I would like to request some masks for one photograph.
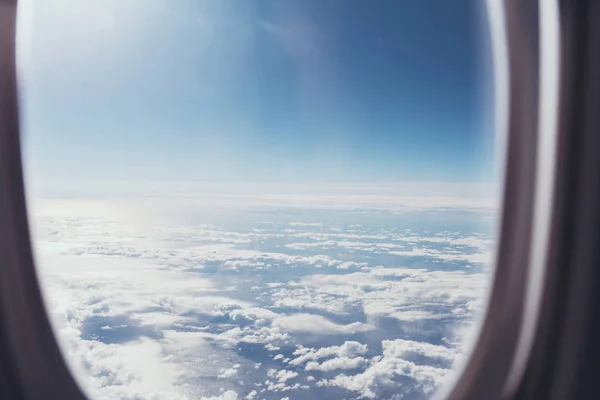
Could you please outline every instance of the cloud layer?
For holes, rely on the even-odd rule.
[[[70,200],[69,206],[40,208],[34,219],[36,253],[49,310],[60,342],[74,373],[92,397],[112,399],[200,399],[363,398],[426,398],[448,377],[454,364],[464,358],[465,350],[460,335],[474,322],[488,283],[487,262],[493,253],[493,241],[484,225],[486,215],[455,212],[449,222],[439,218],[439,210],[396,213],[384,210],[365,213],[363,209],[323,209],[271,208],[234,214],[214,212],[141,215],[108,202],[99,209]]]

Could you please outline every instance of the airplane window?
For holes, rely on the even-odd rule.
[[[485,10],[480,1],[380,1],[162,0],[46,1],[20,0],[17,39],[23,149],[29,213],[37,267],[54,330],[71,371],[91,399],[427,399],[456,375],[476,337],[492,274],[500,188],[494,120],[491,51]]]

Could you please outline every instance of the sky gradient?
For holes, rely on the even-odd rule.
[[[138,182],[314,182],[337,183],[393,182],[493,182],[494,154],[491,108],[489,45],[481,8],[472,1],[205,1],[132,0],[76,3],[59,0],[50,5],[44,2],[20,4],[19,51],[24,148],[28,178],[37,182]]]

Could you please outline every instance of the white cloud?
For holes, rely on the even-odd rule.
[[[400,339],[395,339],[397,340],[383,342],[384,348],[388,355],[399,357],[407,353],[415,353],[427,357],[441,359],[452,362],[458,354],[457,350],[440,345],[434,345],[429,343]]]
[[[226,368],[224,368],[219,371],[219,375],[217,377],[220,379],[225,379],[237,375],[240,364],[236,364],[230,368],[224,369]]]
[[[182,388],[177,384],[178,378],[184,371],[177,364],[172,362],[162,354],[162,349],[159,343],[145,338],[135,342],[124,345],[106,344],[95,341],[79,340],[77,336],[69,335],[69,341],[66,336],[61,335],[63,348],[69,359],[74,374],[85,390],[89,392],[91,398],[115,399],[151,398],[159,400],[175,399],[182,400],[189,398],[182,393]]]
[[[298,357],[289,362],[290,365],[298,366],[306,362],[334,356],[341,357],[355,357],[366,354],[368,350],[368,346],[355,341],[346,341],[343,345],[337,346],[326,347],[318,349],[303,347],[297,349],[293,354]]]
[[[269,343],[265,345],[265,349],[268,351],[276,351],[280,350],[280,347],[276,346],[271,343]],[[283,358],[283,356],[280,357]]]
[[[490,263],[492,260],[493,254],[491,250],[486,251],[482,253],[467,253],[456,251],[450,251],[452,252],[425,248],[419,248],[415,247],[408,251],[389,251],[388,254],[409,257],[428,257],[441,260],[446,262],[459,261],[466,261],[471,263],[486,264]]]
[[[364,267],[368,265],[368,263],[360,263],[348,261],[344,262],[343,262],[337,265],[336,266],[337,269],[341,269],[358,268]]]
[[[236,392],[231,390],[228,390],[218,396],[204,397],[201,398],[201,400],[237,400],[237,396],[238,396]]]
[[[394,378],[398,376],[405,376],[413,379],[417,388],[422,390],[424,394],[429,395],[443,382],[449,370],[415,363],[401,358],[405,353],[414,351],[425,353],[429,356],[447,356],[446,350],[442,350],[443,346],[437,346],[415,342],[401,340],[395,341],[382,341],[383,353],[381,357],[374,357],[369,366],[364,372],[354,375],[341,374],[331,379],[320,380],[316,385],[325,386],[337,386],[359,393],[362,398],[376,398],[380,392],[394,388],[395,384]]]
[[[280,317],[273,320],[273,326],[288,332],[297,333],[319,334],[324,335],[351,334],[369,331],[377,328],[372,325],[356,322],[345,325],[336,324],[319,315],[307,314],[294,314]]]
[[[212,296],[192,296],[194,295],[182,296],[173,295],[171,296],[162,295],[152,299],[152,302],[156,305],[167,311],[174,312],[177,314],[183,314],[191,311],[214,316],[222,316],[227,315],[239,308],[251,307],[251,303],[232,298]]]
[[[366,272],[358,272],[341,275],[330,275],[320,274],[308,276],[285,288],[276,288],[272,293],[275,304],[281,307],[310,308],[320,309],[334,313],[343,314],[360,306],[370,321],[380,317],[390,317],[405,321],[415,321],[421,319],[433,319],[450,316],[439,313],[441,309],[452,308],[456,310],[465,309],[464,315],[473,315],[473,302],[480,299],[488,285],[488,275],[480,273],[469,273],[460,270],[444,271],[432,271],[424,269],[394,268],[386,268],[378,267]]]
[[[267,327],[265,326],[257,328],[252,326],[243,328],[237,327],[233,328],[219,335],[219,338],[226,341],[239,341],[249,343],[272,343],[289,341],[290,337],[287,332],[283,332],[281,328],[277,327]]]
[[[350,357],[338,357],[340,358],[335,358],[319,363],[315,361],[311,361],[306,364],[305,371],[311,371],[315,370],[318,371],[330,371],[337,370],[356,369],[364,365],[366,361],[366,359],[362,357],[348,358]]]
[[[323,291],[317,291],[309,287],[302,286],[303,280],[298,285],[294,285],[290,288],[281,288],[269,293],[269,297],[276,307],[285,308],[294,308],[302,310],[320,310],[335,314],[343,315],[348,314],[355,302],[351,298],[338,296],[334,293]]]
[[[278,314],[272,311],[263,308],[257,307],[247,307],[233,310],[228,314],[234,321],[240,318],[244,318],[250,320],[255,321],[256,324],[262,325],[268,321],[272,320],[278,316]]]
[[[287,225],[293,226],[308,227],[323,227],[323,224],[321,223],[314,223],[296,222],[291,222]]]
[[[415,380],[418,389],[429,394],[448,370],[438,365],[450,365],[463,358],[462,345],[450,338],[448,347],[407,340],[383,341],[383,354],[372,356],[364,344],[348,340],[341,345],[317,348],[299,346],[309,336],[327,336],[327,340],[337,340],[338,336],[375,330],[381,316],[411,322],[441,318],[466,321],[481,308],[481,296],[487,285],[488,276],[460,271],[433,271],[425,269],[370,267],[359,261],[344,261],[334,253],[318,254],[321,249],[389,254],[407,252],[418,253],[441,260],[475,262],[490,249],[491,242],[483,237],[450,232],[427,237],[408,231],[382,231],[372,235],[367,231],[298,224],[288,233],[267,228],[238,233],[207,224],[175,224],[164,216],[151,217],[136,210],[88,219],[89,212],[79,210],[72,204],[41,221],[44,227],[35,247],[52,318],[71,365],[93,398],[120,399],[186,400],[190,397],[215,400],[234,400],[239,396],[233,389],[212,397],[201,397],[202,377],[229,379],[223,383],[242,386],[239,361],[257,374],[265,373],[256,359],[244,360],[237,351],[242,343],[259,344],[269,351],[280,351],[273,364],[290,368],[270,371],[270,380],[258,382],[246,399],[260,399],[258,391],[284,392],[309,389],[307,384],[293,383],[299,371],[343,372],[337,376],[319,381],[318,385],[343,387],[367,398],[397,385],[396,377],[405,376]],[[303,273],[269,283],[266,277],[272,268],[294,268],[320,266],[336,275]],[[367,322],[337,323],[331,318],[310,314],[311,309],[347,316],[363,312]],[[281,252],[260,251],[260,241],[287,240],[281,243]],[[246,284],[257,296],[239,295]],[[228,279],[232,276],[244,276],[243,286]],[[132,335],[119,342],[118,333],[125,331]],[[298,346],[292,357],[286,352],[293,344]],[[246,275],[234,271],[246,268],[252,271]],[[304,383],[316,381],[309,375]],[[290,253],[301,248],[301,255]],[[98,322],[97,330],[89,325]],[[414,359],[425,359],[422,365]]]
[[[298,373],[293,371],[287,370],[279,370],[272,376],[275,378],[280,382],[285,382],[290,379],[294,378],[298,376]]]

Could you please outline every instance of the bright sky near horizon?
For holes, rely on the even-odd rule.
[[[82,2],[58,0],[51,2],[21,2],[19,11],[18,42],[25,158],[28,178],[36,182],[99,182],[110,192],[111,183],[138,182],[261,182],[280,183],[309,182],[357,184],[372,182],[490,182],[494,180],[494,140],[492,131],[490,50],[481,7],[474,0],[448,1],[277,1],[115,0]]]

